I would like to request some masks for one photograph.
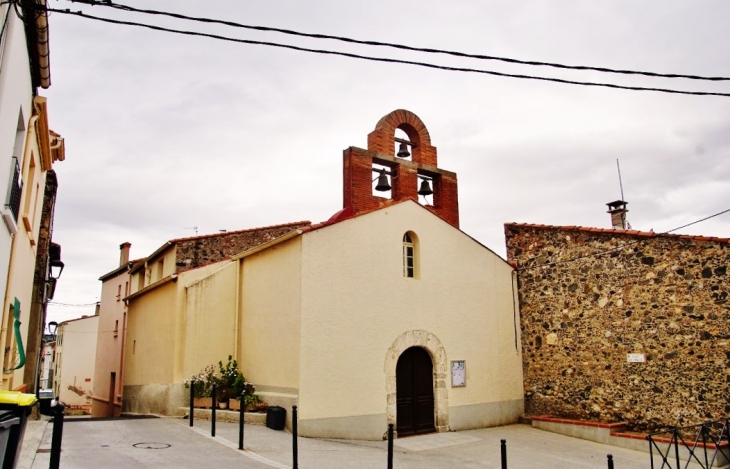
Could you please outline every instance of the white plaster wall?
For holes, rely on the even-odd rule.
[[[302,269],[300,415],[302,419],[384,414],[387,408],[385,363],[388,350],[397,338],[405,332],[419,330],[434,333],[444,347],[447,361],[461,359],[467,362],[467,387],[451,388],[447,377],[449,407],[518,400],[523,398],[521,355],[515,344],[520,342],[516,328],[519,323],[513,298],[511,267],[495,254],[413,202],[409,201],[302,235]],[[402,237],[407,230],[418,235],[420,252],[420,279],[404,278],[402,272]]]
[[[90,317],[73,320],[62,323],[59,328],[63,337],[62,351],[59,366],[59,397],[61,401],[70,406],[90,406],[93,387],[93,378],[94,374],[99,316],[90,316]],[[83,393],[81,395],[71,390],[71,386]]]
[[[32,114],[32,85],[29,65],[29,61],[23,25],[11,9],[5,38],[2,46],[0,66],[0,210],[4,210],[12,175],[11,170],[11,160],[13,155],[21,159],[23,148],[16,148],[13,153],[21,108],[25,129]],[[11,234],[4,223],[0,221],[0,292],[1,298],[5,297],[12,239]],[[0,10],[0,20],[4,19],[10,5],[1,5]]]

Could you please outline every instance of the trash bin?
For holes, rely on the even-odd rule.
[[[48,416],[53,416],[54,414],[51,404],[55,397],[54,393],[52,389],[41,389],[38,393],[39,410],[40,414]]]
[[[4,461],[9,439],[11,428],[19,424],[20,422],[20,418],[16,416],[14,412],[9,410],[0,411],[0,461]]]
[[[18,418],[18,423],[9,425],[8,439],[2,463],[2,469],[14,469],[18,460],[27,421],[33,407],[37,400],[35,395],[22,393],[17,391],[0,391],[0,411],[7,411],[11,414],[3,414],[11,418],[15,417]]]
[[[267,408],[266,425],[268,428],[276,430],[282,430],[285,428],[286,414],[286,409],[282,407],[278,406],[271,406]]]

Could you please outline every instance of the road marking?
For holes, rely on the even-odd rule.
[[[290,467],[269,459],[259,454],[247,449],[242,450],[238,450],[238,445],[223,438],[217,438],[211,437],[209,433],[205,430],[194,427],[186,427],[211,440],[235,450],[239,453],[251,459],[271,467],[279,469],[290,469]]]

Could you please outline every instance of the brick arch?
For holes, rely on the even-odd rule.
[[[394,140],[396,128],[405,132],[409,140],[415,144],[411,149],[412,161],[426,165],[437,166],[437,155],[436,148],[431,145],[430,135],[425,125],[418,116],[408,110],[400,109],[392,112],[381,118],[376,125],[375,130],[368,135],[368,150],[393,155],[394,151]]]
[[[397,421],[396,388],[396,368],[398,360],[403,352],[409,348],[416,346],[425,349],[429,354],[432,360],[434,369],[434,393],[435,421],[436,431],[441,432],[449,430],[448,404],[448,390],[446,383],[448,372],[447,357],[444,347],[436,335],[424,330],[412,330],[403,333],[396,339],[387,351],[384,364],[384,371],[386,376],[387,416],[387,423],[396,425]]]

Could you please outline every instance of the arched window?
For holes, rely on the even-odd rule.
[[[418,253],[417,246],[417,238],[414,232],[406,232],[403,237],[403,276],[409,278],[416,278],[417,274],[417,257]]]

